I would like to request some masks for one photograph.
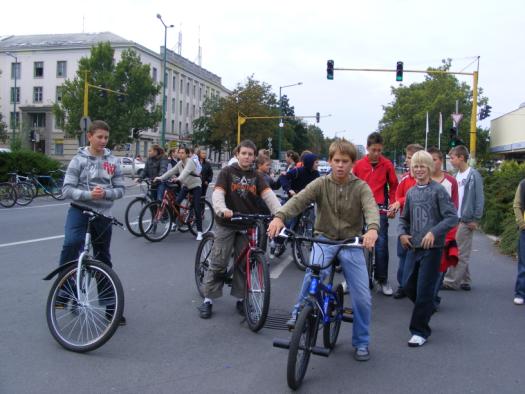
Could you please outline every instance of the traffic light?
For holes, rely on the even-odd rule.
[[[138,128],[134,128],[133,127],[132,132],[133,139],[139,139],[140,135],[140,129]]]
[[[492,107],[488,105],[486,105],[480,109],[479,118],[481,120],[482,120],[490,116],[491,109]]]
[[[491,112],[491,109],[492,107],[488,105],[485,105],[485,113],[486,117],[489,117]]]
[[[400,81],[399,82],[403,81],[403,63],[402,61],[398,61],[396,67],[396,81]]]
[[[316,114],[316,122],[319,123],[320,121],[320,114],[318,111]]]
[[[333,80],[334,78],[334,61],[332,60],[328,60],[327,63],[327,79],[329,80]]]
[[[464,141],[458,136],[458,132],[457,127],[452,127],[450,130],[449,147],[452,148],[453,148],[460,145],[465,145]]]

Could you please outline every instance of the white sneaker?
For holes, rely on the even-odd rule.
[[[380,289],[384,296],[392,296],[393,294],[393,290],[388,281],[385,282],[381,284],[380,285]]]
[[[198,232],[196,238],[197,241],[201,241],[203,238],[202,232]]]
[[[513,300],[513,303],[516,305],[523,305],[525,302],[524,298],[520,296],[516,296]]]
[[[418,335],[413,335],[409,340],[408,342],[408,346],[411,347],[418,347],[423,346],[426,342],[427,340],[424,338]]]

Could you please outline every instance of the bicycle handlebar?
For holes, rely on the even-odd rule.
[[[86,212],[92,215],[99,217],[102,217],[107,219],[110,220],[112,225],[117,225],[121,227],[125,226],[119,221],[116,218],[107,216],[100,213],[88,207],[84,206],[81,205],[71,201],[70,206],[71,206],[77,209],[82,210],[85,214]]]
[[[297,240],[330,245],[354,247],[363,247],[363,237],[357,236],[338,241],[315,237],[311,237],[301,236],[297,234],[292,230],[288,229],[285,226],[281,231],[278,236],[285,238],[291,238]]]
[[[234,212],[232,217],[229,219],[232,221],[268,221],[272,219],[273,217],[272,215],[262,214],[248,214],[236,212]]]

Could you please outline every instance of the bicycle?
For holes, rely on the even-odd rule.
[[[193,235],[197,235],[196,225],[193,202],[191,194],[180,204],[176,203],[175,193],[170,189],[166,189],[164,193],[162,201],[153,201],[143,207],[139,217],[139,227],[141,232],[146,239],[152,242],[158,242],[164,239],[172,229],[172,225],[175,224],[175,228],[182,232],[190,231]],[[214,222],[214,213],[213,208],[209,202],[205,200],[203,195],[201,199],[202,232],[205,233],[211,230]]]
[[[6,208],[9,208],[15,205],[17,201],[17,194],[15,189],[11,183],[7,182],[3,182],[1,183],[0,184],[0,205]]]
[[[108,225],[117,225],[123,228],[123,224],[114,218],[105,216],[91,209],[71,202],[72,207],[81,210],[84,214],[89,216],[83,249],[78,259],[60,266],[45,277],[44,280],[49,280],[58,275],[50,290],[46,306],[46,315],[48,327],[55,340],[62,346],[68,350],[81,353],[91,351],[101,346],[109,340],[115,332],[122,317],[124,306],[124,294],[122,285],[117,275],[107,264],[96,260],[90,255],[91,235],[92,222],[97,218],[104,218],[108,221]]]
[[[344,292],[342,284],[337,284],[334,291],[333,280],[335,270],[334,266],[337,260],[337,254],[342,247],[362,247],[362,238],[356,237],[340,241],[333,241],[325,239],[299,236],[292,231],[285,229],[279,235],[309,242],[315,243],[338,246],[338,251],[335,255],[334,259],[324,266],[309,262],[305,264],[312,270],[308,297],[305,301],[294,328],[291,339],[274,339],[272,346],[289,350],[287,366],[287,382],[289,387],[295,390],[299,388],[306,373],[311,354],[328,357],[336,344],[340,330],[341,322],[353,322],[352,309],[344,307]],[[321,270],[332,267],[327,283],[323,283],[321,276]],[[316,346],[318,330],[321,324],[323,331],[323,346]]]
[[[9,183],[15,188],[17,195],[17,199],[16,204],[23,206],[29,205],[33,201],[34,197],[34,185],[26,180],[29,178],[21,176],[15,172],[8,173],[9,179]]]
[[[45,194],[50,196],[57,200],[64,200],[65,198],[62,192],[62,185],[59,185],[51,175],[36,175],[32,172],[27,175],[27,181],[33,185],[33,191],[34,196],[37,196],[39,190],[42,190]]]
[[[270,299],[270,282],[269,267],[264,250],[260,245],[264,245],[264,223],[269,221],[273,217],[270,215],[233,213],[232,221],[239,221],[249,225],[248,229],[237,231],[247,240],[247,244],[239,253],[236,258],[233,256],[223,276],[224,283],[231,285],[235,265],[244,266],[245,282],[244,313],[250,330],[257,332],[264,326],[268,314]],[[198,246],[195,262],[195,278],[197,289],[201,297],[204,297],[203,289],[204,285],[203,280],[210,266],[211,252],[215,238],[214,232],[207,232]],[[263,235],[260,234],[262,228]]]
[[[139,222],[140,213],[141,213],[144,207],[153,201],[151,185],[151,181],[144,178],[140,186],[143,196],[137,197],[130,202],[126,208],[125,213],[125,223],[126,227],[131,234],[138,237],[142,236],[142,233],[140,229]],[[143,186],[145,183],[145,187]]]

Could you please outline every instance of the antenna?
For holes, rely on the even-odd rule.
[[[202,49],[200,41],[200,26],[199,24],[198,31],[198,59],[197,63],[201,68],[202,66]]]
[[[181,55],[182,49],[182,21],[180,24],[180,28],[178,36],[177,52],[180,56]]]

